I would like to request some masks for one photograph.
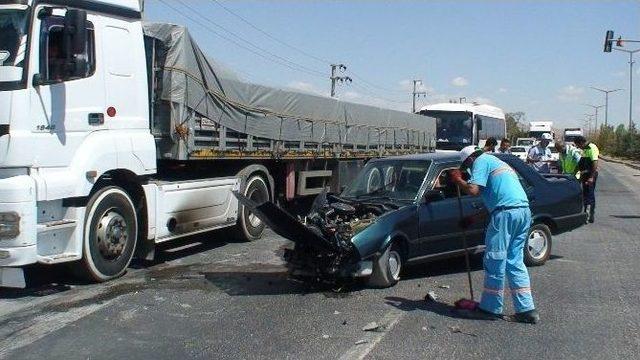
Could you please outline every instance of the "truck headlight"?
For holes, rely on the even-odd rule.
[[[20,233],[19,229],[20,217],[17,213],[13,212],[5,212],[0,214],[0,239],[8,239],[17,237]]]

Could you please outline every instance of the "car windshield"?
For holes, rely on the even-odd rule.
[[[360,172],[354,180],[343,192],[341,196],[346,198],[373,199],[412,200],[415,199],[428,171],[431,161],[427,160],[416,160],[386,159],[384,160],[375,160],[368,163]]]
[[[511,150],[511,152],[525,152],[525,149],[522,147],[512,147]]]
[[[528,140],[520,140],[518,141],[518,145],[527,146],[532,146],[534,144],[534,140],[530,139],[526,139]]]
[[[465,112],[452,112],[428,111],[423,114],[436,118],[437,143],[459,144],[463,145],[472,143],[473,139],[473,125],[472,114]]]
[[[26,7],[13,8],[9,7],[0,7],[0,83],[18,81],[22,79],[24,65],[25,61],[27,30],[27,23],[28,13]]]

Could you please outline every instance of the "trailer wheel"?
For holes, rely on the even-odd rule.
[[[114,186],[108,186],[96,192],[89,201],[85,218],[85,224],[83,246],[83,257],[78,266],[76,273],[87,279],[98,282],[104,282],[118,277],[124,274],[132,259],[136,245],[138,230],[137,218],[134,204],[128,194],[121,188]]]
[[[266,226],[260,219],[249,211],[242,205],[240,205],[239,217],[236,229],[237,236],[244,241],[252,241],[257,240],[261,237]],[[260,175],[252,175],[249,179],[245,188],[244,196],[259,204],[264,202],[269,201],[269,191],[266,181]]]

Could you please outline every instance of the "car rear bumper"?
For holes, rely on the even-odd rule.
[[[584,212],[579,213],[566,216],[558,217],[554,218],[556,226],[554,230],[554,234],[559,234],[573,230],[583,226],[586,222],[588,214]]]

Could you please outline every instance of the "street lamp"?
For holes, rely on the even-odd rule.
[[[595,114],[591,116],[595,116],[595,130],[598,131],[598,109],[603,107],[606,105],[601,105],[597,106],[589,104],[583,104],[583,105],[591,107],[595,110]]]
[[[590,137],[592,134],[592,129],[591,125],[592,123],[592,119],[594,115],[593,114],[589,114],[585,113],[584,116],[586,117],[586,121],[588,125],[588,129],[589,135]]]
[[[621,91],[624,89],[618,89],[608,90],[595,87],[591,86],[591,89],[605,93],[605,120],[604,122],[605,128],[608,124],[608,99],[609,93],[612,93],[617,91]]]

